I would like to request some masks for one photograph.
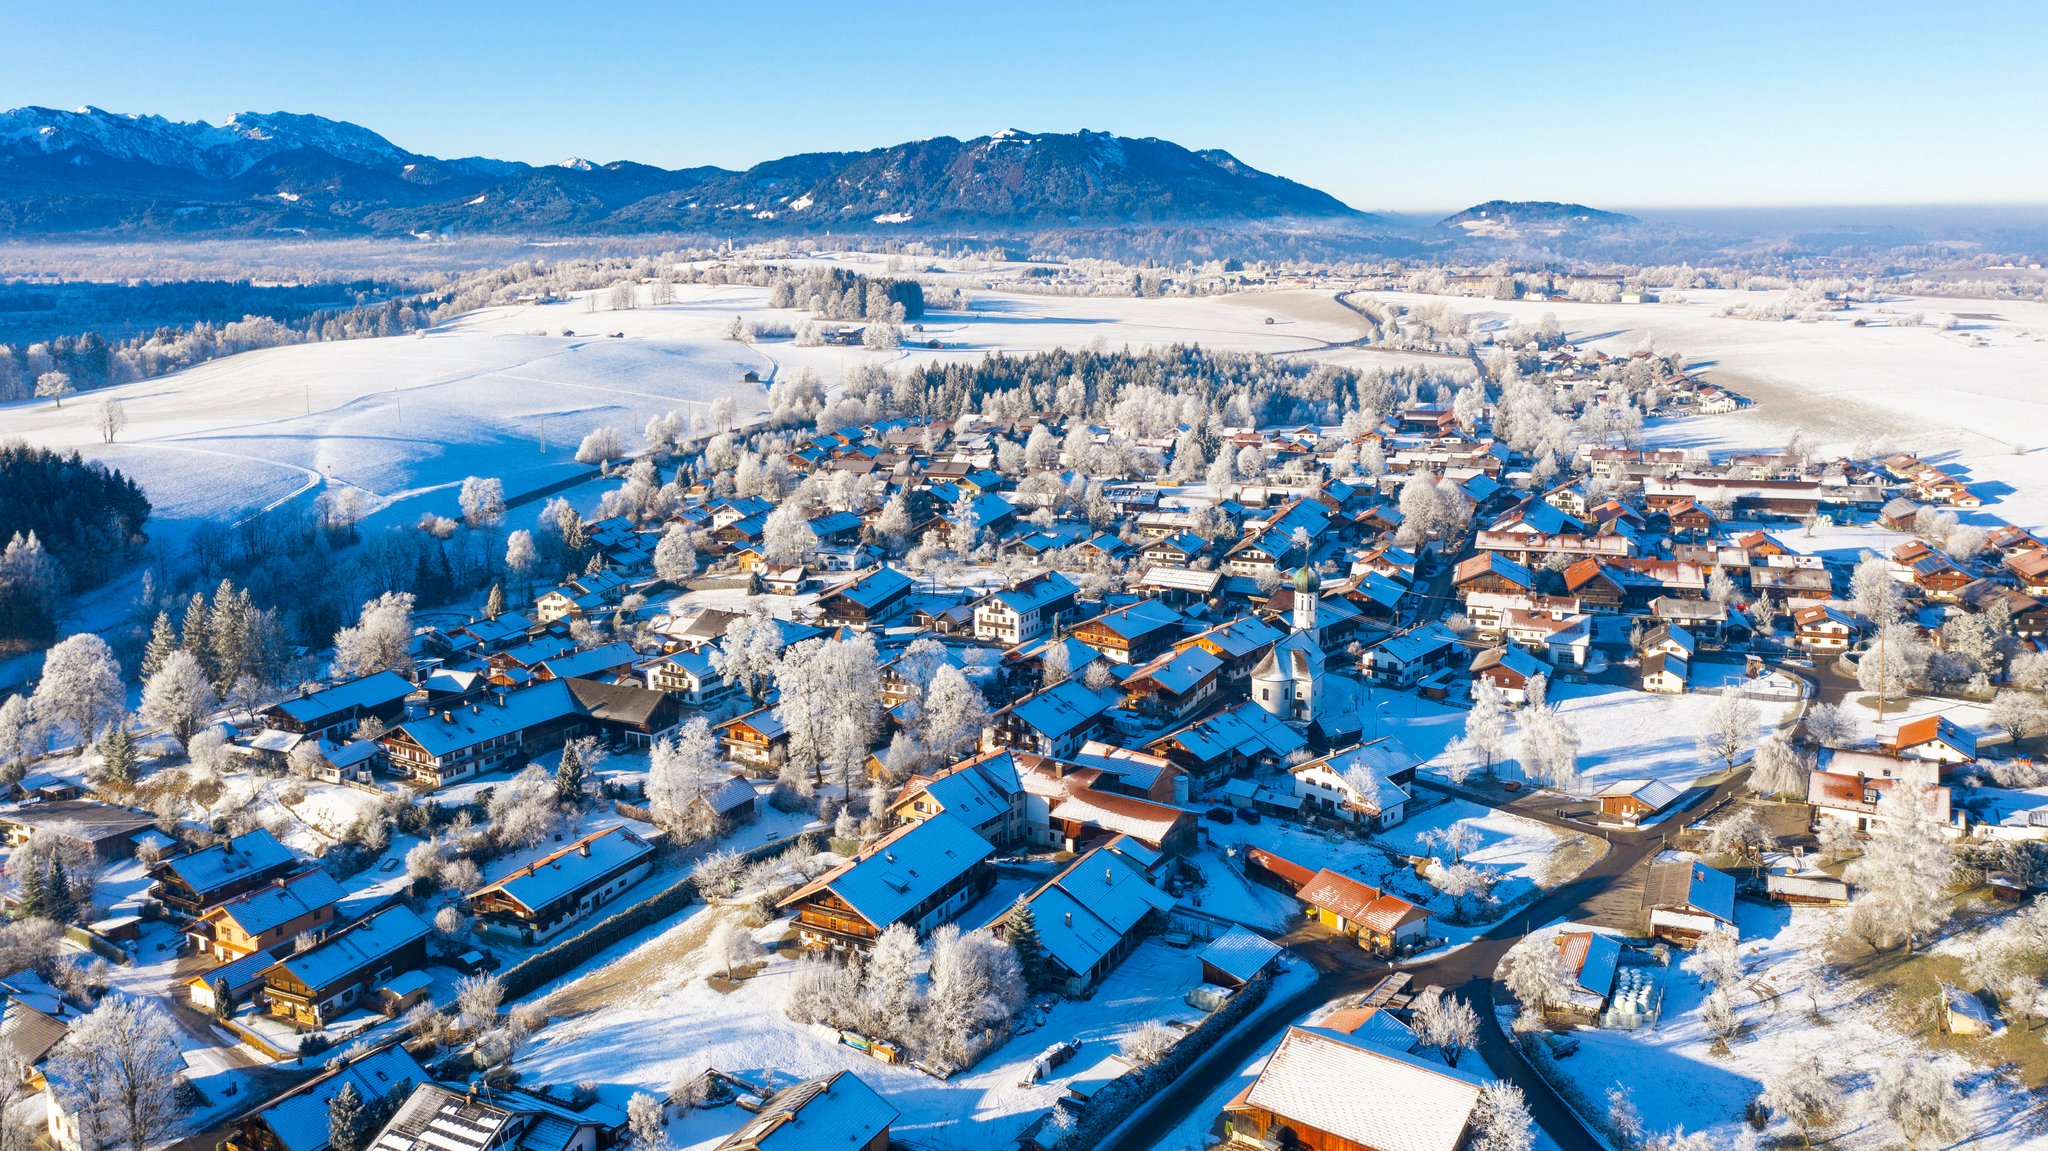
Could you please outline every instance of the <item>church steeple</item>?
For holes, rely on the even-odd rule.
[[[1313,635],[1317,632],[1317,614],[1319,606],[1321,579],[1311,564],[1304,562],[1296,571],[1293,578],[1293,631]]]

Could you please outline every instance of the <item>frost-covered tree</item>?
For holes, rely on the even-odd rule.
[[[698,563],[697,551],[687,528],[680,524],[674,524],[666,530],[657,545],[653,557],[654,572],[658,578],[668,583],[680,586],[696,574]]]
[[[36,380],[35,397],[52,399],[55,407],[61,408],[63,398],[75,394],[76,390],[68,373],[60,370],[52,370],[41,373]]]
[[[117,398],[109,397],[101,402],[96,412],[95,423],[104,443],[112,444],[128,422],[124,405]]]
[[[1142,1024],[1120,1041],[1119,1054],[1129,1063],[1141,1066],[1155,1063],[1166,1056],[1181,1037],[1181,1033],[1154,1019]]]
[[[146,680],[141,699],[140,715],[148,722],[164,728],[184,747],[205,720],[219,705],[212,685],[196,657],[181,649],[174,649],[165,656],[162,666]]]
[[[69,727],[82,747],[122,712],[125,696],[118,663],[105,641],[95,634],[81,633],[64,639],[45,654],[41,675],[30,703],[36,718],[57,727]]]
[[[763,526],[762,544],[765,557],[771,564],[790,565],[806,562],[816,551],[820,542],[804,514],[804,509],[792,500],[770,512]]]
[[[1575,725],[1556,708],[1532,701],[1525,710],[1517,746],[1519,759],[1525,773],[1533,780],[1561,790],[1569,790],[1580,777],[1578,758],[1580,743]]]
[[[1468,713],[1464,728],[1465,745],[1484,771],[1491,773],[1494,766],[1506,751],[1508,717],[1506,699],[1500,688],[1489,680],[1480,679],[1474,684],[1472,708]]]
[[[919,978],[926,959],[915,932],[905,924],[897,923],[884,930],[873,945],[863,969],[858,1008],[865,1027],[874,1033],[892,1037],[908,1037],[914,1034],[919,1010]]]
[[[506,502],[502,482],[495,477],[485,478],[471,476],[464,479],[459,490],[459,505],[465,520],[470,527],[478,529],[493,529],[502,521],[506,511]]]
[[[1904,780],[1895,782],[1883,796],[1863,854],[1847,866],[1843,875],[1859,889],[1851,911],[1851,925],[1876,948],[1903,943],[1909,955],[1916,940],[1946,924],[1952,911],[1947,892],[1953,868],[1953,847],[1938,816],[1938,794],[1928,785]]]
[[[32,746],[38,740],[34,737],[35,725],[29,697],[17,694],[0,701],[0,773],[14,767],[18,762],[31,754]]]
[[[1810,1147],[1813,1134],[1824,1129],[1833,1116],[1843,1096],[1842,1089],[1823,1070],[1817,1059],[1807,1056],[1774,1067],[1757,1099],[1758,1106],[1774,1118],[1789,1125],[1800,1138],[1803,1147]]]
[[[753,611],[730,621],[722,639],[711,653],[710,662],[726,684],[740,687],[755,704],[760,703],[781,661],[783,646],[781,625],[764,608],[758,607]]]
[[[1810,769],[1807,761],[1781,732],[1773,732],[1755,743],[1748,786],[1751,791],[1759,795],[1805,796],[1807,792]]]
[[[1565,989],[1565,975],[1559,951],[1551,939],[1524,940],[1515,950],[1506,981],[1508,989],[1522,1007],[1521,1015],[1516,1024],[1517,1029],[1532,1030],[1541,1025],[1544,1009],[1560,1001]]]
[[[1014,951],[985,931],[961,933],[956,925],[947,924],[933,933],[930,952],[930,980],[925,1009],[926,1044],[943,1060],[962,1065],[974,1051],[977,1037],[991,1026],[1007,1021],[1021,1004],[1023,982]]]
[[[1855,735],[1854,721],[1838,704],[1816,703],[1808,709],[1802,724],[1802,728],[1806,738],[1817,746],[1830,748],[1842,746],[1851,741]]]
[[[1606,1125],[1620,1151],[1634,1151],[1642,1141],[1645,1129],[1642,1113],[1634,1101],[1632,1088],[1624,1083],[1616,1082],[1610,1086],[1606,1094]]]
[[[1741,949],[1736,934],[1731,931],[1710,931],[1701,936],[1696,946],[1681,963],[1682,969],[1697,978],[1704,987],[1731,989],[1742,977]]]
[[[1879,629],[1878,636],[1859,656],[1857,662],[1857,679],[1860,687],[1887,702],[1900,699],[1926,682],[1932,653],[1920,629],[1909,624],[1894,622]]]
[[[386,592],[364,604],[357,625],[343,629],[335,635],[335,654],[332,664],[333,675],[343,678],[355,678],[386,670],[410,672],[415,664],[409,648],[413,633],[412,614],[415,596],[408,592]]]
[[[574,458],[578,463],[591,464],[603,464],[626,454],[622,435],[616,427],[607,425],[593,429],[583,438]]]
[[[1471,1151],[1531,1151],[1535,1142],[1533,1121],[1521,1088],[1505,1081],[1493,1080],[1482,1086],[1469,1123],[1473,1132]]]
[[[495,1025],[505,994],[503,981],[498,975],[490,973],[460,977],[455,984],[455,999],[457,1019],[464,1030],[472,1034]]]
[[[705,946],[706,959],[717,966],[727,980],[731,980],[735,969],[744,967],[759,957],[761,949],[751,932],[742,924],[728,918],[719,921],[712,931]]]
[[[1955,1077],[1940,1067],[1934,1057],[1907,1055],[1881,1061],[1874,1089],[1879,1106],[1892,1119],[1907,1147],[1916,1149],[1943,1145],[1963,1137],[1970,1132],[1970,1123],[1955,1084]]]
[[[1478,1038],[1478,1021],[1476,1013],[1469,1003],[1459,998],[1446,998],[1438,988],[1432,987],[1421,992],[1411,1004],[1412,1018],[1418,1037],[1424,1045],[1437,1049],[1451,1067],[1456,1067],[1461,1056],[1476,1045]]]
[[[990,720],[990,709],[979,691],[959,668],[946,664],[937,669],[918,709],[918,737],[925,747],[942,762],[950,762],[971,749]]]
[[[1719,761],[1723,771],[1731,771],[1743,751],[1752,745],[1760,719],[1760,713],[1756,705],[1744,697],[1736,687],[1724,687],[1708,709],[1696,739],[1696,745],[1702,760]]]
[[[494,788],[486,808],[493,836],[502,844],[529,848],[543,841],[560,827],[563,818],[555,779],[538,765],[529,765],[511,780]]]
[[[1856,612],[1875,626],[1882,627],[1895,621],[1903,615],[1904,597],[1900,584],[1892,575],[1889,564],[1884,558],[1876,555],[1867,555],[1859,561],[1852,574],[1850,604]]]
[[[693,808],[698,797],[727,778],[716,738],[705,718],[698,716],[685,724],[674,739],[657,741],[650,750],[649,770],[646,787],[649,805],[670,826],[684,819]]]
[[[1996,694],[1990,706],[1988,719],[2015,741],[2025,738],[2035,725],[2038,716],[2043,708],[2043,701],[2036,694],[2006,688]]]
[[[666,1151],[670,1146],[666,1128],[666,1107],[654,1094],[644,1091],[637,1091],[629,1098],[626,1112],[628,1129],[631,1134],[631,1146],[637,1151]]]
[[[171,1132],[184,1110],[180,1079],[183,1063],[176,1026],[161,1006],[149,1001],[119,994],[104,999],[93,1011],[75,1023],[49,1059],[45,1074],[65,1111],[78,1122],[82,1147],[120,1146],[130,1151],[144,1151]]]

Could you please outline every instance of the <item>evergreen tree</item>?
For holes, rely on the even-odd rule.
[[[54,860],[50,864],[44,894],[47,916],[61,924],[70,924],[78,918],[79,910],[68,877],[61,862]]]
[[[21,880],[18,902],[24,917],[48,917],[47,887],[44,881],[43,868],[30,863],[24,870]]]
[[[582,802],[588,773],[576,741],[572,740],[564,745],[560,762],[555,775],[557,798],[565,804],[578,805]]]
[[[485,607],[485,614],[488,619],[494,620],[505,611],[505,598],[501,585],[494,583],[490,589]]]
[[[1035,916],[1026,900],[1020,896],[1008,917],[1005,932],[1009,942],[1016,954],[1026,987],[1033,991],[1042,990],[1047,974],[1046,955],[1035,925]]]
[[[205,597],[202,593],[195,592],[189,600],[181,620],[180,646],[194,655],[207,670],[209,680],[217,682],[218,676],[208,645],[209,627],[209,612]]]
[[[146,680],[160,670],[167,656],[179,646],[175,630],[167,612],[161,610],[157,615],[141,661],[141,677]]]
[[[223,1023],[232,1019],[236,1006],[232,990],[225,979],[215,981],[213,988],[215,1017]]]
[[[368,1135],[364,1102],[353,1083],[347,1083],[331,1099],[328,1108],[328,1126],[330,1141],[334,1151],[361,1151]]]
[[[102,780],[110,784],[126,786],[135,783],[137,755],[133,736],[128,730],[125,722],[117,721],[109,726],[99,742],[98,749],[102,759],[100,774]]]
[[[215,592],[208,620],[207,647],[212,657],[211,665],[216,692],[225,700],[242,677],[247,663],[250,623],[255,610],[250,594],[245,590],[237,592],[229,581],[224,579]]]

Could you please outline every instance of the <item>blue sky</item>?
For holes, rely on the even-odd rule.
[[[1320,187],[1363,209],[1438,210],[1492,198],[1575,200],[1613,208],[1793,204],[2038,203],[2048,199],[2048,3],[1948,5],[1826,2],[1373,4],[1144,2],[1050,3],[523,3],[284,3],[10,5],[0,11],[10,48],[0,76],[0,105],[96,106],[217,122],[236,110],[311,112],[361,123],[418,152],[550,162],[569,156],[738,167],[791,152],[866,148],[931,136],[1091,128],[1227,149],[1253,165]]]

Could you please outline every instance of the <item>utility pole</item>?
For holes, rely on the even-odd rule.
[[[1884,718],[1885,696],[1885,624],[1880,620],[1877,641],[1878,670],[1877,705],[1876,722],[1881,726]]]

